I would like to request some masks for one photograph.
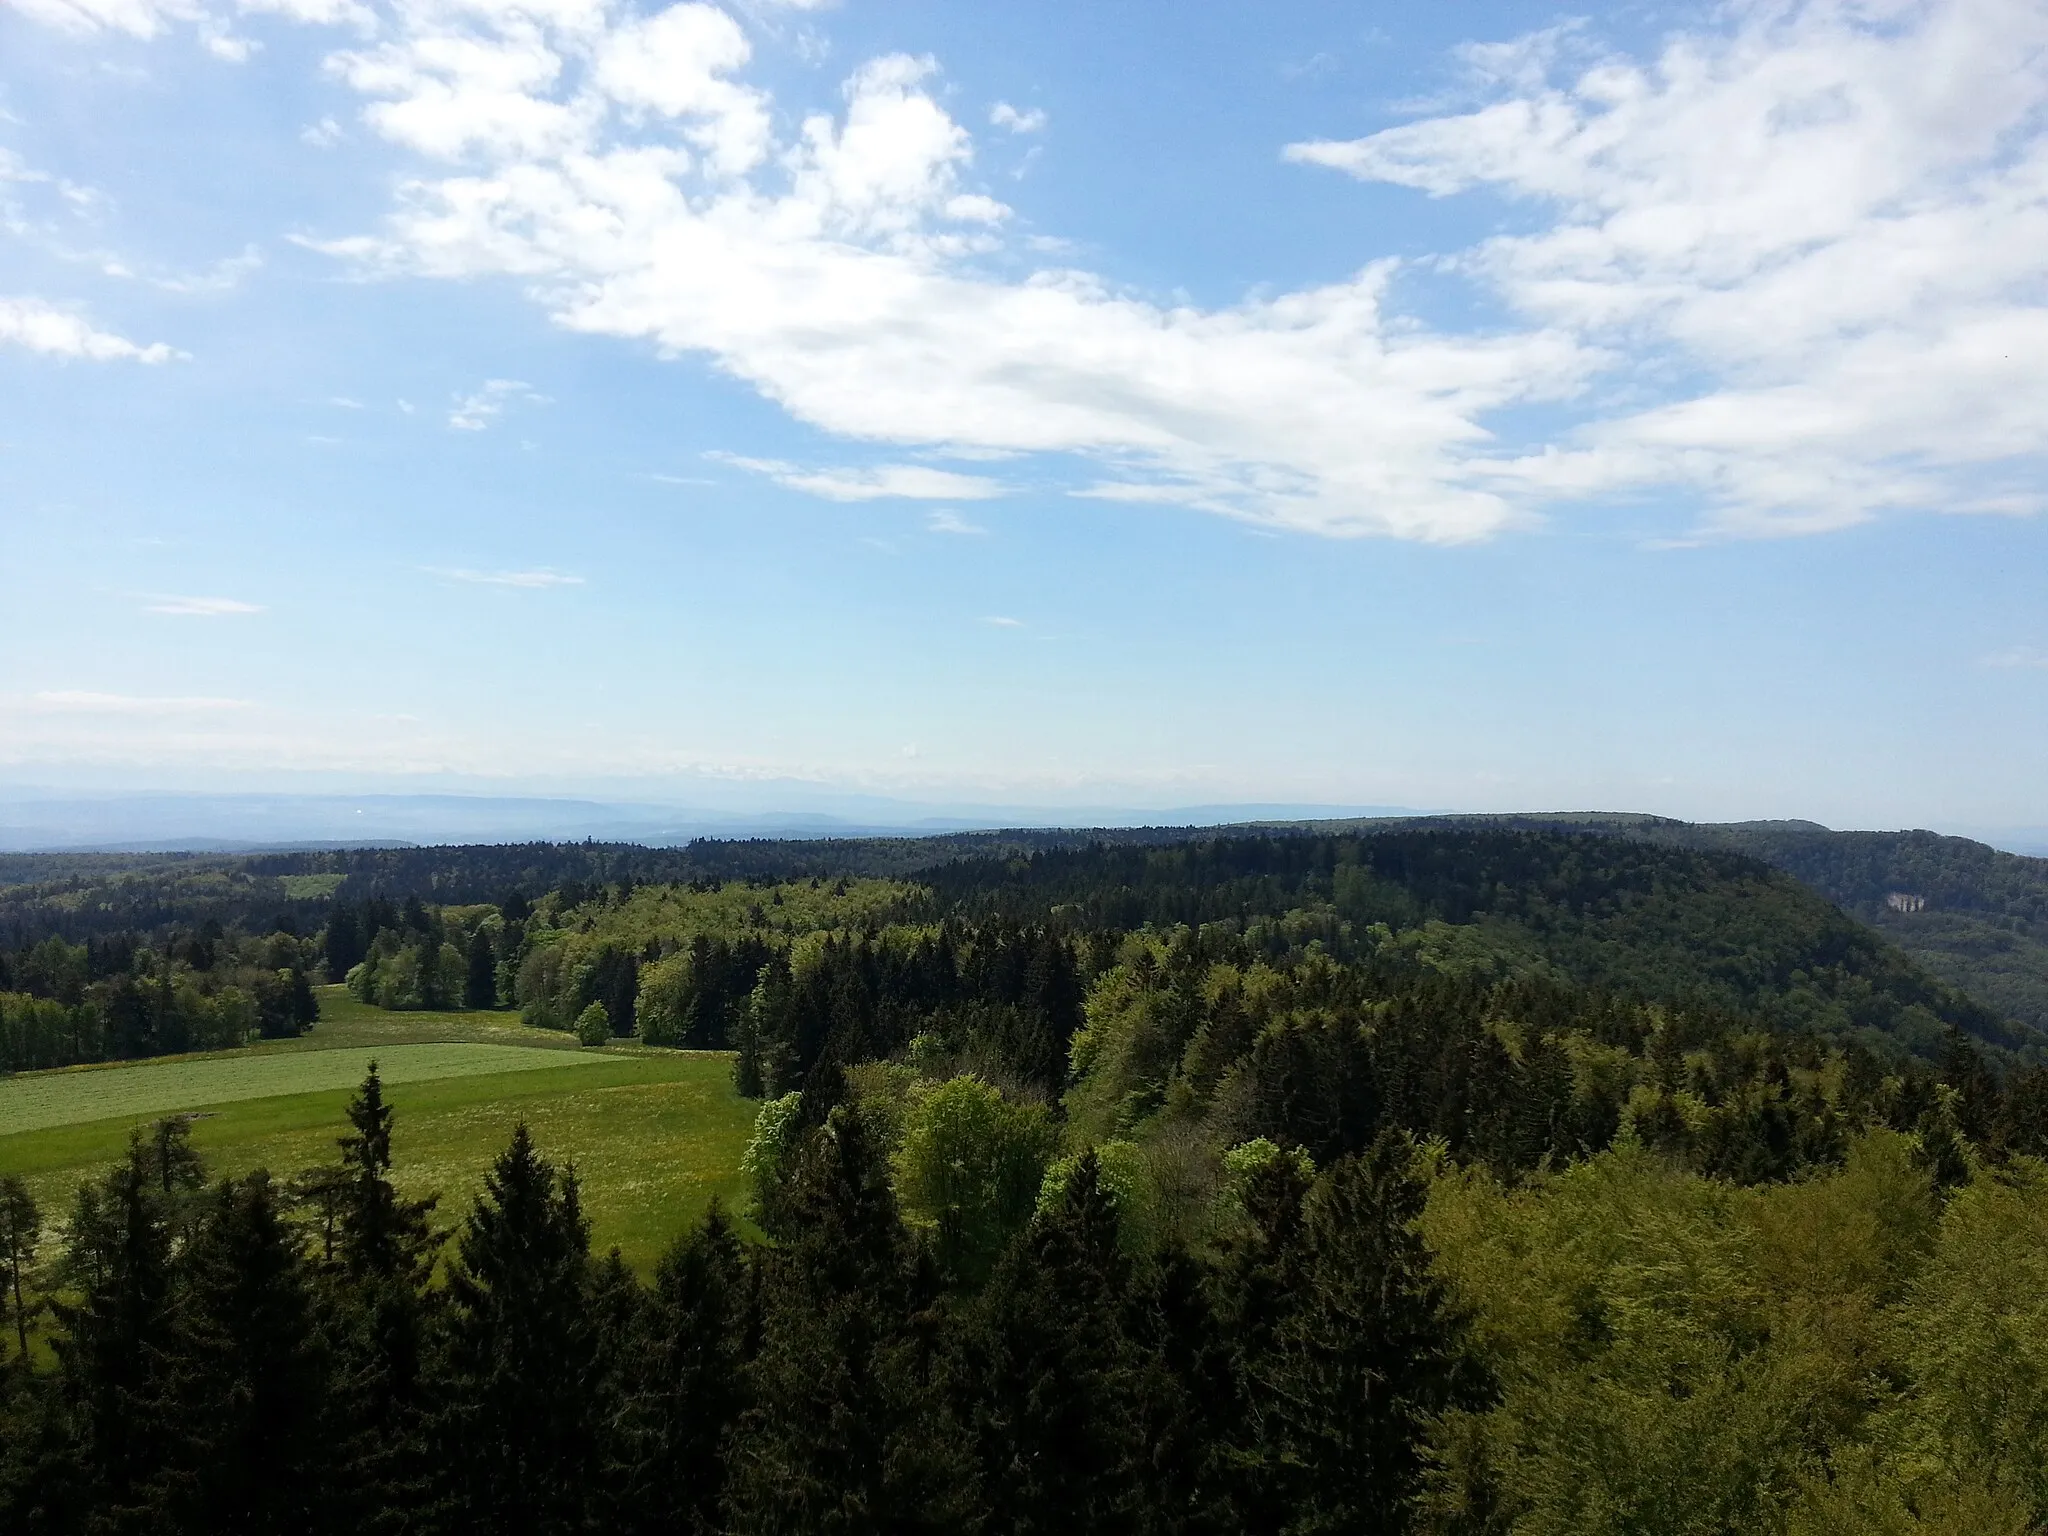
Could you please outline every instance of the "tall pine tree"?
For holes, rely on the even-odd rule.
[[[623,1531],[708,1536],[719,1530],[728,1443],[747,1401],[745,1372],[758,1339],[758,1299],[743,1243],[716,1200],[701,1224],[678,1240],[663,1258],[623,1366],[624,1406],[610,1451],[610,1483],[619,1491],[617,1523]]]
[[[841,1104],[803,1143],[788,1197],[787,1241],[767,1262],[763,1346],[749,1374],[753,1400],[735,1447],[728,1529],[740,1536],[863,1536],[873,1533],[951,1532],[960,1529],[971,1499],[971,1462],[946,1412],[938,1370],[941,1351],[930,1316],[939,1288],[930,1264],[919,1262],[895,1210],[886,1161],[854,1105]]]
[[[523,1121],[485,1179],[485,1189],[464,1226],[448,1282],[448,1400],[440,1423],[450,1525],[508,1536],[553,1536],[583,1527],[597,1467],[597,1352],[590,1302],[588,1232],[573,1174],[562,1176],[538,1153]]]
[[[219,1185],[178,1265],[179,1279],[163,1373],[150,1404],[173,1440],[166,1463],[158,1469],[150,1501],[170,1529],[227,1536],[265,1536],[271,1532],[316,1530],[328,1512],[330,1454],[324,1421],[328,1386],[325,1353],[316,1334],[312,1297],[297,1234],[286,1221],[267,1173]]]
[[[1405,1135],[1387,1131],[1366,1153],[1341,1160],[1318,1179],[1306,1206],[1307,1263],[1301,1300],[1278,1331],[1278,1350],[1265,1377],[1289,1494],[1288,1536],[1338,1536],[1361,1531],[1396,1533],[1407,1530],[1423,1470],[1422,1437],[1429,1419],[1451,1407],[1476,1405],[1485,1386],[1464,1346],[1466,1324],[1432,1273],[1429,1253],[1416,1228],[1427,1192],[1414,1170],[1414,1148]]]
[[[1102,1184],[1100,1163],[1092,1151],[1083,1156],[1057,1204],[1034,1218],[1000,1265],[985,1295],[977,1426],[989,1528],[1024,1536],[1088,1536],[1131,1529],[1149,1501],[1140,1468],[1140,1364],[1125,1326],[1131,1281],[1113,1199]]]

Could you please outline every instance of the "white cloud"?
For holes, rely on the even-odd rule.
[[[949,509],[937,509],[928,515],[926,525],[927,531],[938,534],[966,536],[980,536],[989,533],[987,528],[969,521],[956,512]]]
[[[143,39],[155,38],[175,22],[197,20],[202,13],[198,6],[179,0],[6,0],[15,8],[34,21],[81,37],[112,32]]]
[[[995,480],[917,465],[891,464],[870,467],[808,470],[781,460],[768,460],[714,452],[705,457],[768,477],[787,487],[834,501],[855,502],[883,499],[939,500],[943,499],[986,500],[1004,494],[1004,487]]]
[[[43,710],[131,716],[156,716],[240,710],[252,707],[249,701],[223,697],[191,696],[135,696],[76,690],[53,690],[30,695],[29,705]]]
[[[484,431],[493,420],[500,416],[510,402],[547,403],[549,398],[537,393],[523,381],[504,379],[490,379],[480,389],[467,396],[458,396],[448,418],[448,426],[453,430]]]
[[[274,14],[294,22],[322,25],[351,25],[362,31],[375,28],[375,12],[357,0],[231,0],[210,6],[199,0],[0,0],[37,22],[78,37],[117,34],[146,40],[156,38],[177,25],[192,25],[205,49],[214,57],[228,63],[243,64],[261,48],[257,41],[231,31],[228,14]]]
[[[2048,651],[2028,646],[2017,646],[1982,657],[1982,664],[1990,667],[2010,669],[2037,669],[2048,670]]]
[[[992,125],[1015,134],[1032,134],[1043,130],[1047,123],[1047,114],[1041,109],[1036,108],[1021,110],[1004,101],[998,101],[990,111],[989,120]]]
[[[376,24],[375,11],[355,0],[235,0],[237,10],[244,14],[273,14],[289,20],[311,25],[350,26],[365,32],[374,31]],[[331,124],[332,118],[323,120]]]
[[[339,61],[341,75],[373,98],[368,122],[395,143],[461,164],[409,183],[383,231],[320,246],[372,271],[466,278],[495,273],[523,281],[569,329],[649,341],[665,353],[702,353],[806,422],[839,437],[939,451],[1084,454],[1113,471],[1113,485],[1201,509],[1329,534],[1389,533],[1445,541],[1485,536],[1522,516],[1507,496],[1462,463],[1488,447],[1483,412],[1576,390],[1597,358],[1561,330],[1443,338],[1385,314],[1389,263],[1325,287],[1213,311],[1158,306],[1066,269],[1005,281],[971,264],[997,241],[1006,208],[970,183],[974,145],[932,93],[932,61],[896,56],[867,62],[848,79],[841,116],[814,115],[744,178],[706,147],[748,141],[762,98],[702,89],[740,56],[727,36],[695,15],[663,46],[698,50],[674,101],[610,63],[612,39],[652,23],[612,19],[599,0],[556,0],[516,14],[398,10],[381,49]],[[763,471],[816,494],[852,499],[905,494],[952,500],[995,493],[920,468],[812,473],[781,466]],[[650,114],[688,107],[665,135]]]
[[[228,293],[239,287],[244,279],[264,266],[264,257],[261,249],[251,243],[237,256],[220,259],[202,271],[185,275],[154,279],[154,285],[169,292],[191,295]]]
[[[612,27],[597,49],[592,79],[596,88],[619,105],[685,121],[684,138],[703,152],[711,166],[721,175],[736,176],[753,169],[767,156],[771,140],[767,98],[724,77],[748,62],[751,50],[743,32],[727,14],[711,5],[686,3]]]
[[[516,571],[483,571],[467,569],[432,570],[431,573],[464,583],[499,586],[522,589],[544,589],[585,585],[585,577],[542,568]]]
[[[1072,455],[1100,466],[1087,495],[1184,506],[1324,535],[1385,534],[1444,542],[1484,537],[1576,500],[1656,494],[1705,507],[1708,533],[1783,533],[1838,527],[1897,507],[2026,514],[2041,504],[2048,433],[2048,320],[2039,253],[2048,247],[2048,18],[2043,0],[1738,0],[1646,61],[1604,54],[1585,27],[1464,49],[1476,107],[1422,106],[1420,119],[1355,141],[1294,144],[1288,158],[1444,197],[1486,191],[1519,203],[1518,228],[1439,263],[1505,306],[1498,327],[1451,334],[1401,313],[1402,262],[1367,259],[1343,280],[1213,308],[1155,301],[1056,265],[1016,279],[982,256],[1027,257],[1041,236],[1010,232],[1010,210],[975,182],[974,141],[940,104],[933,60],[889,55],[854,70],[837,114],[812,113],[778,136],[776,103],[742,78],[748,38],[723,10],[687,2],[641,17],[616,0],[383,0],[375,39],[329,61],[376,135],[426,159],[380,230],[318,245],[374,273],[513,278],[566,327],[703,357],[811,426],[843,439],[931,451]],[[188,0],[14,0],[59,25],[151,35]],[[874,472],[782,468],[763,471],[825,496],[898,495]],[[504,404],[488,393],[459,404],[450,424],[479,428]],[[992,125],[1022,131],[1034,114],[999,103]]]
[[[1005,628],[1020,628],[1024,627],[1023,621],[1013,617],[1001,616],[985,616],[981,622],[992,627]]]
[[[229,598],[217,597],[158,595],[148,601],[145,611],[156,614],[190,617],[219,617],[257,614],[266,611],[263,606]]]
[[[10,343],[47,356],[95,361],[131,360],[148,364],[161,364],[180,355],[164,343],[140,345],[118,335],[96,329],[79,315],[35,299],[0,297],[0,344]]]
[[[1493,75],[1495,100],[1473,112],[1427,119],[1352,142],[1292,145],[1289,157],[1444,196],[1488,186],[1525,201],[1546,218],[1536,233],[1498,237],[1461,257],[1462,266],[1535,323],[1559,328],[1629,358],[1627,387],[1571,441],[1491,466],[1498,485],[1559,497],[1666,484],[1698,489],[1724,532],[1784,532],[1844,526],[1891,507],[2013,512],[2041,505],[2041,457],[2048,444],[2048,325],[2040,253],[2048,247],[2048,7],[2029,0],[1809,0],[1809,4],[1735,5],[1727,32],[1677,37],[1653,64],[1604,57],[1560,80],[1561,38],[1553,32],[1473,59]],[[1696,391],[1671,391],[1663,377],[1703,377]]]

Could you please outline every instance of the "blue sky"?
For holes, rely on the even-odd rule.
[[[770,804],[799,784],[941,802],[1161,806],[1223,801],[1644,809],[1691,817],[1809,816],[1838,825],[1998,826],[2047,821],[2048,5],[2029,0],[1638,6],[1588,14],[1529,4],[646,6],[590,0],[3,0],[0,22],[0,783],[75,788],[453,788]]]

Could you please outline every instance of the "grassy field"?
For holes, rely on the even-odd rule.
[[[714,1193],[739,1201],[738,1163],[755,1108],[730,1090],[730,1059],[722,1054],[658,1051],[623,1045],[592,1052],[499,1014],[386,1014],[323,988],[321,1023],[305,1037],[214,1055],[18,1076],[0,1082],[0,1172],[23,1175],[50,1218],[62,1216],[78,1183],[119,1159],[132,1126],[171,1111],[192,1114],[192,1141],[217,1175],[265,1167],[280,1175],[333,1157],[348,1098],[374,1054],[397,1113],[396,1178],[407,1193],[440,1192],[442,1223],[450,1226],[466,1211],[486,1167],[524,1118],[546,1156],[578,1165],[598,1252],[616,1245],[635,1268],[647,1270],[673,1235],[698,1216]]]

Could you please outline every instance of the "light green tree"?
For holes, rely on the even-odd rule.
[[[963,1284],[975,1285],[985,1278],[1008,1242],[1032,1215],[1056,1137],[1044,1107],[1012,1101],[991,1085],[970,1074],[915,1091],[904,1113],[902,1140],[894,1160],[899,1205],[908,1221],[934,1231],[942,1265]]]
[[[587,1047],[604,1046],[612,1037],[612,1027],[608,1011],[603,1003],[594,1001],[586,1006],[576,1021],[575,1032],[580,1043]]]

